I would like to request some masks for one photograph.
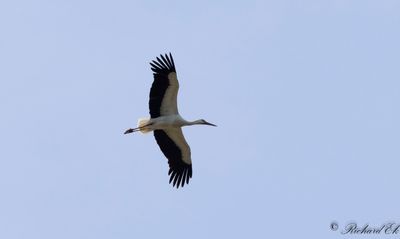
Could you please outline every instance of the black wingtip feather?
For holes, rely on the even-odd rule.
[[[163,66],[158,62],[157,61],[153,61],[153,62],[156,67],[157,65],[158,71],[162,72],[160,71],[165,70]]]
[[[158,57],[155,58],[159,61],[158,62],[164,67],[162,68],[168,69],[168,67],[165,63],[164,61],[163,61]]]
[[[172,67],[163,55],[160,55],[164,63],[166,64],[167,68],[171,69]]]
[[[170,59],[173,67],[175,70],[175,66],[173,58],[171,52],[170,55]]]
[[[171,183],[172,182],[176,174],[175,170],[174,172],[172,172],[171,176],[170,174],[170,178],[169,183]]]
[[[160,68],[152,62],[148,63],[150,64],[152,68],[150,68],[154,71],[156,71],[154,70]]]
[[[161,54],[160,53],[160,57],[156,57],[156,60],[153,60],[150,64],[153,68],[152,67],[152,71],[158,74],[167,74],[170,72],[176,72],[174,63],[171,52],[170,54],[169,52],[169,57],[168,54],[163,55]],[[160,58],[161,56],[161,60]]]
[[[173,67],[172,63],[167,54],[165,54],[165,57],[168,64],[171,68]]]
[[[179,177],[177,183],[177,187],[178,189],[181,183],[182,177],[183,179],[183,174],[179,175]]]
[[[181,186],[184,187],[186,177],[187,173],[188,170],[185,170],[182,178],[182,182]]]
[[[173,184],[173,186],[175,186],[177,181],[180,176],[181,175],[177,174],[174,179]]]
[[[177,168],[173,167],[170,165],[171,168],[170,169],[168,175],[170,175],[169,183],[171,184],[172,182],[173,187],[178,187],[176,188],[183,187],[184,187],[185,183],[187,184],[189,183],[189,179],[192,178],[192,166],[190,165],[186,165],[186,167],[182,168]]]

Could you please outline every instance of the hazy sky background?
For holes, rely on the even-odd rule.
[[[337,221],[340,227],[349,222],[366,223],[377,226],[392,221],[400,223],[399,199],[400,121],[400,2],[396,0],[264,1],[22,1],[0,2],[0,145],[0,238],[8,239],[169,238],[356,238],[360,236],[344,236],[330,230],[330,222]],[[125,129],[135,126],[138,117],[148,116],[148,94],[153,79],[149,64],[154,57],[172,51],[180,80],[179,107],[181,115],[188,120],[203,118],[218,125],[218,128],[197,126],[183,129],[192,150],[193,177],[189,185],[177,190],[168,184],[168,166],[152,135],[122,135]],[[375,238],[396,238],[391,236],[380,235]]]

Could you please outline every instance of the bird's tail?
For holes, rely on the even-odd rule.
[[[151,129],[148,128],[147,129],[146,124],[147,126],[150,120],[149,118],[140,118],[138,121],[138,127],[140,130],[140,132],[144,134],[147,133],[151,132]]]

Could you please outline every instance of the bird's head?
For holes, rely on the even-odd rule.
[[[217,125],[210,123],[203,119],[200,119],[199,122],[201,124],[212,126],[217,127]]]

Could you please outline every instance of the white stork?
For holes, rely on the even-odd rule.
[[[189,183],[189,180],[192,176],[192,165],[190,148],[183,135],[181,127],[186,126],[199,124],[204,125],[217,126],[202,119],[193,121],[186,121],[179,115],[177,105],[177,96],[179,85],[173,59],[171,53],[168,55],[160,55],[161,59],[156,56],[157,60],[150,63],[153,72],[154,80],[150,92],[149,106],[151,118],[139,119],[137,128],[131,128],[125,131],[125,134],[131,133],[139,131],[145,133],[153,131],[156,141],[164,155],[168,159],[169,169],[168,175],[170,175],[169,183],[173,182],[173,186],[179,187]]]

